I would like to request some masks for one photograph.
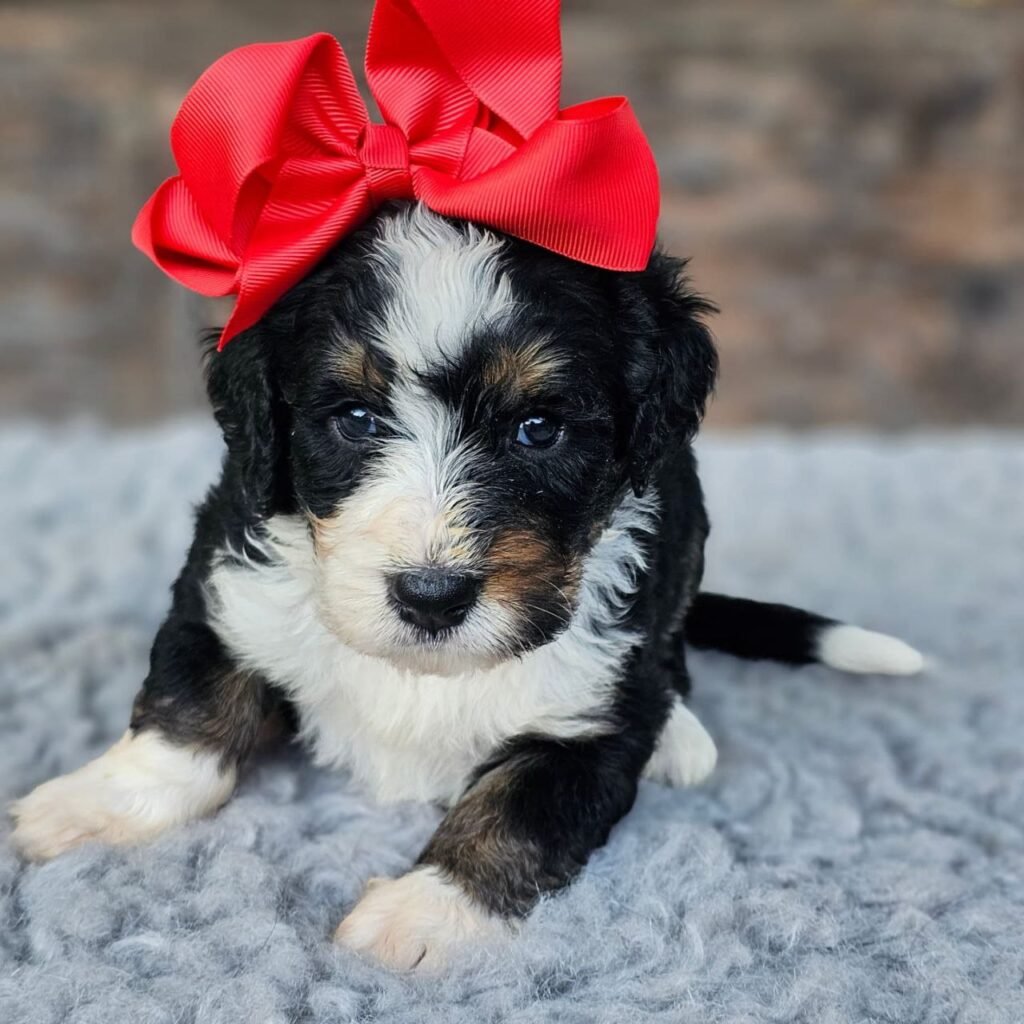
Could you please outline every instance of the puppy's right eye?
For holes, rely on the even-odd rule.
[[[561,439],[564,433],[564,426],[559,420],[545,415],[535,414],[521,421],[517,427],[515,439],[516,443],[524,447],[544,449],[551,447]]]
[[[344,407],[331,417],[329,421],[332,429],[345,440],[352,442],[359,442],[371,439],[379,434],[380,426],[376,415],[367,407],[354,403]]]

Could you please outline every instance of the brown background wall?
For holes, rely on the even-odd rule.
[[[664,179],[663,237],[674,251],[691,255],[694,278],[724,309],[717,322],[725,373],[710,421],[716,425],[860,423],[884,427],[967,423],[1024,424],[1024,4],[1015,0],[565,0],[566,102],[619,91],[630,95],[653,141]],[[129,247],[128,232],[135,210],[171,167],[165,136],[175,110],[190,82],[215,56],[240,43],[332,30],[356,59],[361,58],[370,0],[63,0],[24,0],[0,5],[0,406],[3,416],[62,417],[87,410],[114,421],[146,421],[202,403],[191,330],[206,314]]]

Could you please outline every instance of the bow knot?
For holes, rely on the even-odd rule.
[[[215,61],[190,90],[172,127],[171,142],[181,173],[165,182],[141,210],[133,229],[133,242],[173,279],[205,295],[237,295],[237,301],[221,335],[220,346],[254,323],[339,242],[387,199],[414,198],[439,214],[475,221],[579,261],[615,270],[641,270],[652,252],[659,205],[657,171],[648,145],[626,99],[610,98],[559,111],[561,60],[558,0],[511,3],[504,0],[376,0],[366,58],[367,80],[386,123],[372,124],[343,51],[333,36],[319,34],[290,42],[245,46]]]
[[[375,207],[390,199],[409,197],[414,194],[409,146],[406,137],[398,127],[388,124],[367,123],[359,145],[359,155],[366,170],[367,180],[372,202]]]

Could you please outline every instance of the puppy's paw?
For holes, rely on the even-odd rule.
[[[420,867],[397,879],[372,878],[359,902],[341,923],[335,934],[335,941],[349,950],[372,958],[393,969],[430,971],[439,969],[449,962],[455,950],[468,941],[498,936],[506,931],[505,923],[471,901],[455,883],[446,880],[435,867]]]
[[[645,769],[644,777],[672,786],[689,786],[698,784],[710,775],[717,763],[717,750],[716,745],[699,720],[681,700],[676,700],[669,718],[664,728],[656,749]]]
[[[12,839],[16,849],[29,860],[48,860],[91,839],[113,844],[129,844],[151,839],[171,827],[211,812],[225,801],[233,788],[235,771],[222,772],[215,755],[171,744],[155,732],[147,731],[134,735],[127,733],[103,755],[77,770],[43,784],[10,807],[16,824]]]

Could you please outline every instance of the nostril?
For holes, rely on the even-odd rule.
[[[390,580],[390,592],[402,618],[428,630],[435,631],[456,625],[466,617],[477,597],[481,582],[473,575],[439,569],[424,569],[397,573]]]

